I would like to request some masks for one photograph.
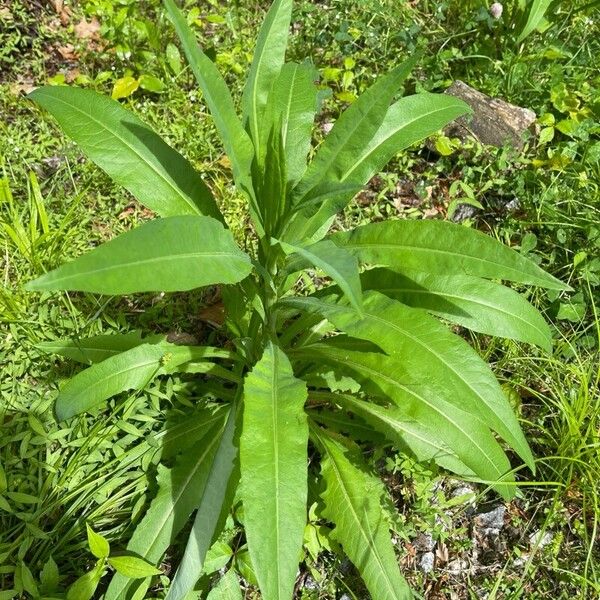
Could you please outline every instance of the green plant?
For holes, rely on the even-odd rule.
[[[468,344],[428,313],[483,333],[518,339],[550,349],[552,335],[540,314],[517,293],[489,280],[502,279],[560,290],[566,287],[526,258],[481,233],[445,222],[389,221],[326,235],[334,217],[397,152],[428,136],[468,110],[464,103],[449,96],[424,93],[395,100],[415,58],[378,80],[344,112],[306,166],[318,96],[312,66],[284,62],[292,1],[275,0],[261,29],[242,101],[241,121],[220,72],[197,45],[193,33],[172,0],[164,1],[223,141],[238,189],[246,197],[257,240],[249,256],[238,247],[202,177],[154,132],[116,102],[87,89],[48,87],[35,90],[30,97],[49,112],[94,162],[160,216],[29,283],[29,290],[70,290],[114,295],[151,291],[173,292],[220,284],[225,310],[225,342],[221,347],[170,345],[163,336],[134,333],[46,343],[41,348],[90,365],[61,388],[54,409],[61,421],[86,411],[96,413],[108,399],[130,390],[141,390],[156,376],[178,372],[195,379],[204,417],[181,425],[177,458],[157,467],[158,492],[128,545],[128,551],[156,565],[194,511],[196,515],[185,552],[168,592],[168,600],[183,598],[194,586],[237,492],[243,506],[243,520],[250,558],[264,598],[291,598],[307,519],[308,468],[320,483],[310,490],[310,506],[317,500],[319,515],[334,524],[331,534],[358,568],[373,598],[409,598],[410,592],[398,569],[382,503],[383,487],[362,461],[357,440],[373,430],[423,461],[433,461],[463,477],[484,482],[508,499],[514,492],[511,464],[492,432],[499,434],[532,470],[535,462],[516,418],[491,371]],[[151,579],[131,581],[117,573],[105,598],[143,597]],[[324,274],[316,292],[307,297],[297,293],[300,273]]]

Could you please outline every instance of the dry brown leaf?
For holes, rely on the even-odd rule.
[[[90,39],[95,40],[99,39],[100,24],[94,16],[91,21],[87,21],[83,17],[80,22],[74,26],[74,32],[77,37],[81,39]]]
[[[63,59],[71,61],[77,60],[79,57],[79,55],[72,44],[67,44],[67,45],[55,48]]]
[[[65,26],[69,23],[70,19],[72,13],[69,7],[65,6],[63,0],[52,0],[51,3],[57,15],[58,15],[62,25]]]
[[[10,89],[13,94],[17,96],[21,94],[21,93],[28,94],[34,90],[37,87],[32,80],[22,80],[24,81],[19,81],[10,85]]]
[[[199,314],[199,318],[204,321],[215,327],[221,327],[225,320],[225,311],[223,303],[217,303],[210,306],[208,306],[202,309]]]

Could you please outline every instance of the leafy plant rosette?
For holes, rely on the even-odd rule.
[[[168,600],[182,599],[193,588],[235,496],[241,499],[247,545],[261,593],[266,600],[292,598],[306,524],[309,474],[316,477],[320,517],[334,524],[330,534],[357,567],[373,599],[410,598],[411,593],[400,572],[382,506],[384,487],[363,462],[356,442],[371,431],[423,461],[433,461],[460,476],[486,483],[507,499],[514,493],[511,465],[495,433],[533,470],[535,462],[514,413],[489,367],[463,339],[450,331],[437,317],[486,334],[507,337],[551,348],[551,332],[540,314],[522,296],[492,280],[506,280],[561,290],[567,287],[527,259],[480,232],[441,221],[387,221],[327,235],[334,216],[399,151],[432,134],[469,108],[451,96],[425,93],[395,99],[415,60],[411,60],[379,79],[343,112],[307,165],[318,95],[312,66],[284,62],[292,0],[275,0],[260,31],[242,100],[241,120],[223,78],[202,50],[173,0],[164,2],[229,156],[237,188],[246,197],[258,240],[255,257],[244,253],[236,243],[201,176],[151,129],[115,101],[88,90],[66,87],[42,87],[30,97],[50,112],[93,161],[160,216],[29,283],[29,290],[72,290],[114,295],[153,291],[178,292],[221,284],[230,348],[171,345],[159,336],[113,335],[44,345],[45,349],[90,364],[61,388],[55,405],[58,420],[95,409],[120,392],[142,389],[153,377],[176,372],[196,373],[200,382],[211,382],[212,401],[200,426],[193,418],[182,432],[180,452],[172,467],[158,466],[158,492],[129,542],[128,551],[156,565],[192,514],[196,514],[183,557],[167,593]],[[144,596],[151,578],[132,580],[116,573],[106,593],[107,600]],[[309,296],[294,293],[300,273],[306,269],[321,271],[331,283]]]

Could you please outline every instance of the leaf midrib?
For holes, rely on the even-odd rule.
[[[344,174],[340,181],[345,181],[361,164],[365,162],[384,144],[400,131],[405,128],[420,120],[431,117],[431,115],[448,110],[449,110],[449,106],[444,108],[436,109],[418,116],[406,122],[392,130],[391,133],[381,140],[381,142],[370,151],[359,157],[352,167]],[[385,125],[385,118],[382,124],[382,129]]]
[[[438,248],[434,248],[401,244],[383,243],[374,241],[367,243],[363,242],[359,243],[355,242],[343,242],[342,247],[359,250],[361,249],[390,250],[406,250],[412,253],[435,253],[442,254],[454,257],[461,257],[491,265],[497,268],[499,267],[515,273],[519,275],[524,275],[529,278],[538,281],[547,281],[536,275],[518,269],[513,267],[508,267],[502,263],[494,262],[488,259],[468,254],[450,251]],[[502,279],[508,279],[505,277],[499,277]],[[521,279],[517,279],[514,281],[521,281]]]
[[[437,413],[450,423],[468,439],[472,442],[475,447],[479,449],[493,467],[494,471],[498,472],[500,476],[503,475],[496,467],[492,460],[491,460],[473,437],[463,430],[463,428],[439,408],[433,404],[425,397],[418,394],[409,388],[403,385],[399,382],[393,379],[386,374],[361,363],[354,361],[346,356],[344,360],[344,364],[348,364],[359,370],[363,370],[370,374],[375,375],[397,388],[412,396],[424,404]]]
[[[234,260],[240,260],[245,262],[243,258],[236,253],[232,252],[191,252],[165,256],[155,257],[134,261],[118,263],[114,263],[108,266],[88,270],[50,279],[53,284],[62,282],[78,278],[82,276],[89,277],[90,275],[117,270],[132,268],[136,268],[142,265],[163,262],[168,262],[193,259],[198,258],[210,258],[229,257]],[[74,263],[66,263],[68,265]]]
[[[193,209],[195,214],[203,214],[192,200],[188,198],[174,185],[172,181],[167,177],[150,161],[136,150],[127,140],[109,128],[101,121],[96,118],[90,113],[86,112],[75,105],[70,103],[54,95],[53,98],[85,116],[97,124],[103,129],[123,143],[132,153],[140,159],[174,191],[177,196]],[[137,126],[141,126],[154,135],[158,135],[141,121],[133,124]],[[177,152],[166,144],[173,152]],[[179,156],[185,161],[185,158],[180,155]]]
[[[349,494],[340,470],[332,454],[333,453],[328,453],[339,484],[340,489],[349,507],[360,532],[370,550],[370,554],[374,557],[379,567],[380,572],[382,573],[387,586],[391,593],[391,597],[395,597],[394,587],[389,578],[387,571],[379,554],[377,547],[369,536],[367,536],[363,529],[361,521],[354,507],[351,496]]]
[[[393,287],[377,287],[377,290],[383,293],[387,291],[395,292],[403,292],[419,294],[427,294],[444,298],[450,298],[481,305],[495,311],[512,317],[533,328],[544,337],[548,337],[544,333],[538,326],[522,317],[518,313],[513,313],[498,306],[484,301],[478,297],[476,298],[470,297],[428,289],[403,288],[395,286]],[[442,311],[438,311],[434,309],[428,309],[434,312],[446,314]]]

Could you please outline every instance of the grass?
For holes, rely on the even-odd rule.
[[[600,517],[600,335],[598,317],[600,281],[600,142],[598,6],[576,10],[587,3],[561,3],[551,17],[552,28],[517,45],[509,38],[510,26],[486,20],[482,2],[451,0],[403,4],[387,0],[335,0],[324,5],[299,1],[290,55],[297,61],[311,55],[331,92],[324,104],[323,121],[333,121],[343,106],[376,76],[421,46],[426,50],[411,87],[439,92],[457,77],[485,92],[533,109],[555,137],[545,142],[533,136],[519,157],[500,150],[464,146],[441,158],[420,147],[402,154],[349,208],[337,225],[401,216],[409,218],[447,215],[452,181],[465,181],[483,207],[469,221],[528,254],[574,287],[572,294],[533,293],[531,299],[553,323],[556,343],[552,357],[511,342],[472,337],[472,341],[489,360],[517,404],[539,463],[536,475],[519,472],[520,497],[507,507],[506,526],[483,563],[478,559],[475,570],[451,571],[451,561],[472,560],[479,545],[469,506],[451,496],[457,484],[443,474],[390,451],[368,457],[374,467],[385,472],[395,512],[389,508],[402,563],[418,593],[427,598],[594,598],[600,594],[598,525]],[[112,404],[110,410],[57,425],[51,411],[57,387],[77,368],[69,362],[42,355],[35,347],[39,341],[124,330],[126,322],[147,330],[184,332],[200,338],[217,335],[211,325],[198,316],[211,299],[203,296],[145,296],[121,300],[85,295],[23,293],[24,282],[151,216],[86,160],[19,92],[23,85],[42,83],[60,73],[108,94],[119,76],[148,74],[161,79],[167,85],[161,95],[139,90],[123,101],[196,164],[217,196],[238,239],[244,239],[249,224],[241,202],[232,192],[227,165],[187,68],[174,69],[167,58],[164,19],[159,43],[134,22],[159,18],[158,2],[128,3],[123,23],[111,3],[95,0],[82,1],[64,27],[51,7],[17,0],[0,17],[0,155],[4,170],[0,198],[0,421],[0,598],[35,597],[43,588],[51,558],[59,567],[58,591],[63,590],[94,562],[86,546],[85,521],[109,538],[114,549],[122,549],[148,501],[159,453],[148,439],[173,423],[192,391],[187,382],[176,378],[163,379],[136,397]],[[204,3],[197,29],[214,43],[216,60],[233,86],[250,61],[245,40],[254,39],[261,14],[252,3]],[[300,598],[361,597],[361,582],[322,535],[327,524],[313,521]],[[253,574],[234,513],[222,541],[221,554],[251,583]],[[436,544],[437,566],[430,574],[421,573],[415,541],[420,533],[431,533]],[[78,39],[72,27],[83,17],[100,19],[105,45]],[[493,508],[498,502],[481,488],[474,489],[478,512]],[[177,543],[164,561],[166,585],[171,563],[182,550]],[[76,59],[61,59],[57,49],[73,44]],[[202,598],[212,581],[205,577]],[[541,545],[545,532],[552,540]]]

